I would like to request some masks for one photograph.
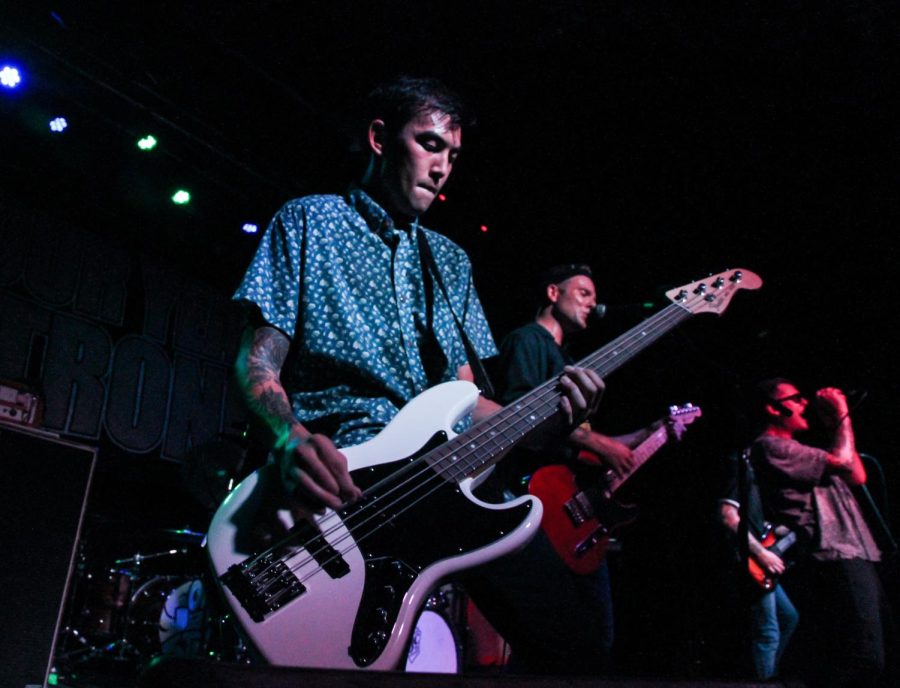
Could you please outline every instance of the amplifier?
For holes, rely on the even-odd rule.
[[[96,449],[60,439],[34,429],[0,422],[0,524],[0,586],[4,600],[0,608],[0,627],[5,632],[0,647],[0,686],[46,686],[52,681],[50,670],[63,620],[65,603],[72,585],[81,530],[97,455]]]

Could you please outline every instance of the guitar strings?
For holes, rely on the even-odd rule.
[[[426,487],[433,477],[442,481],[392,516],[396,518],[444,485],[444,476],[456,470],[455,482],[488,462],[477,460],[477,450],[483,448],[476,440],[484,439],[487,433],[482,429],[470,437],[471,432],[478,430],[480,424],[411,462],[410,466],[432,459],[434,453],[461,454],[463,459],[444,466],[447,456],[433,461],[416,475],[411,475],[383,495],[379,495],[350,515],[348,519],[322,531],[317,537],[332,535],[343,525],[348,531],[332,545],[325,546],[337,547],[386,510],[397,505],[401,499],[407,499],[417,490]],[[578,363],[584,367],[599,368],[602,363],[614,360],[623,363],[644,347],[643,342],[651,343],[691,313],[684,305],[674,304],[645,322],[639,331],[624,334],[599,351]],[[537,411],[551,401],[554,414],[558,407],[559,393],[556,380],[551,380],[529,393],[529,402],[524,406],[516,402],[499,412],[509,411],[506,415],[520,416],[523,410]],[[402,494],[392,504],[384,505],[384,500],[423,474],[427,476],[425,482]],[[372,493],[383,485],[395,481],[398,474],[407,470],[409,466],[370,487],[363,495]],[[504,423],[513,427],[522,422],[518,417],[499,419],[495,416],[489,425],[496,427]],[[323,570],[327,564],[351,550],[352,546],[340,552],[309,573],[304,581]],[[385,523],[381,523],[371,530],[355,538],[354,542],[359,543],[379,530]],[[291,568],[292,573],[307,565],[315,556],[311,555]],[[453,446],[472,442],[468,451],[452,452]],[[281,543],[270,548],[256,557],[261,557],[292,539],[290,534]],[[515,433],[523,437],[536,426],[529,420],[526,431],[519,430]],[[318,523],[320,527],[339,514],[332,512]],[[352,516],[365,516],[361,522],[350,524]],[[376,505],[381,509],[371,514],[363,513]],[[498,431],[492,430],[490,440],[495,442]],[[256,576],[264,575],[274,563]],[[511,448],[521,437],[510,443]],[[552,413],[541,420],[548,420]],[[500,444],[500,451],[506,449]],[[661,330],[653,333],[653,328]]]
[[[616,340],[602,350],[587,358],[580,364],[586,367],[598,367],[601,359],[614,360],[624,362],[644,346],[634,347],[639,340],[649,340],[648,343],[670,329],[681,319],[687,316],[688,312],[682,307],[674,305],[645,322],[640,332],[631,335],[627,333]],[[518,403],[506,408],[516,411],[516,414],[507,413],[506,415],[520,415],[523,408],[533,407],[537,409],[546,404],[549,391],[554,412],[556,411],[560,394],[556,386],[556,380],[552,380],[534,390],[529,396],[533,402],[523,407]],[[320,536],[324,538],[332,534],[343,525],[347,532],[332,545],[326,543],[325,547],[339,547],[346,539],[350,538],[373,519],[377,517],[387,509],[397,506],[400,500],[396,499],[391,505],[381,506],[381,510],[369,515],[360,522],[353,524],[339,520],[335,526],[321,533]],[[416,476],[411,476],[383,496],[387,497],[423,474],[427,475],[425,482],[400,495],[400,499],[406,499],[417,489],[425,487],[435,477],[443,481],[443,474],[449,472],[447,468],[440,466],[446,457],[433,462],[439,469],[431,470],[428,466]],[[319,573],[330,563],[350,551],[369,536],[377,532],[385,523],[380,523],[368,532],[353,538],[351,546],[328,559],[306,575],[301,582],[307,581],[313,576]],[[462,444],[471,440],[480,438],[478,432],[474,438],[467,437],[468,433],[464,433],[449,442],[414,460],[413,464],[428,459],[435,452],[450,453],[450,444]],[[444,482],[439,482],[437,486],[428,491],[399,511],[393,514],[392,518],[398,517],[442,487]],[[481,467],[469,460],[476,452],[480,445],[473,442],[469,452],[462,452],[467,467],[461,474],[468,475],[474,467]],[[315,555],[311,555],[291,568],[291,572],[295,572],[315,559]],[[654,327],[659,327],[666,319],[675,321],[652,336],[646,334]],[[510,424],[508,418],[499,420],[495,417],[489,425],[497,426],[504,422]],[[350,515],[359,515],[367,508],[375,505],[377,499]],[[276,564],[273,563],[256,576],[264,575]],[[323,525],[325,521],[339,514],[331,513],[318,524]],[[263,591],[276,583],[278,579],[274,579],[264,586]],[[458,469],[459,463],[454,462],[449,470]],[[512,423],[513,428],[520,420],[514,417]],[[524,436],[528,432],[519,430],[517,434]],[[533,429],[533,422],[528,423],[529,429]],[[381,482],[389,482],[395,475]],[[480,437],[486,434],[481,430]],[[471,431],[478,430],[476,425]],[[371,487],[367,492],[373,491]],[[321,549],[317,554],[321,555]],[[512,442],[510,446],[516,443]]]
[[[578,364],[585,367],[600,368],[600,359],[605,357],[609,360],[613,360],[608,357],[622,357],[617,360],[617,365],[620,365],[619,360],[623,363],[629,359],[646,346],[634,347],[634,341],[629,344],[628,339],[633,339],[637,336],[640,336],[641,340],[646,340],[648,344],[650,343],[676,325],[678,321],[687,317],[691,312],[689,308],[684,303],[680,304],[676,303],[655,316],[651,317],[645,323],[639,334],[632,330],[632,332],[626,333],[598,352],[593,355],[588,357]],[[548,390],[552,392],[551,397],[554,402],[554,411],[558,403],[559,393],[554,380],[549,381],[532,392],[528,395],[533,398],[535,402],[534,406],[539,407],[542,401],[541,397],[545,395]],[[347,533],[335,544],[338,545],[342,543],[344,539],[351,536],[352,530],[358,530],[374,517],[379,515],[378,511],[372,516],[370,516],[361,523],[351,526],[345,522],[341,522],[336,526],[327,531],[321,533],[318,537],[324,537],[329,534],[333,534],[340,525],[344,525],[347,529]],[[659,326],[665,318],[667,313],[679,316],[672,318],[674,322],[649,336],[648,331],[654,326]],[[413,460],[410,465],[429,459],[433,453],[447,447],[450,443],[449,442]],[[403,513],[423,499],[431,494],[443,484],[439,484],[438,487],[431,490],[393,516],[395,518]],[[468,463],[467,472],[461,473],[464,476],[471,472],[473,467],[480,467],[487,464],[489,461],[482,460]],[[448,472],[446,468],[441,468],[434,470],[426,468],[424,472],[431,476],[442,478],[442,473]],[[469,434],[473,431],[477,430],[479,426],[475,426],[470,431],[459,436],[450,441],[453,442],[458,439],[464,440],[466,442],[470,441]],[[381,527],[380,525],[367,533],[355,539],[355,543],[360,542],[370,535],[375,533]],[[529,430],[533,430],[553,414],[547,414],[536,426],[533,422],[529,423]],[[392,491],[398,490],[404,485],[418,476],[411,476],[403,483],[394,487]],[[323,570],[324,564],[317,569],[311,572],[304,580],[308,580],[310,577]],[[693,301],[702,300],[710,300],[700,291],[693,292],[700,295]],[[480,448],[480,444],[474,443],[471,446],[471,454],[475,454],[476,450]],[[353,544],[351,547],[335,555],[339,557],[351,550],[357,544]],[[336,516],[338,513],[332,513],[324,518],[319,524],[320,526],[332,516]],[[380,483],[387,483],[396,477],[396,473],[393,476],[389,476]],[[495,417],[490,424],[492,426],[497,426],[501,423]],[[516,412],[521,412],[522,406],[514,404]],[[451,468],[456,469],[459,464],[455,463],[458,457],[454,457],[454,463]],[[438,467],[443,459],[439,459],[432,463]],[[520,431],[516,432],[522,437],[529,432],[526,430],[525,432]],[[615,348],[617,346],[627,347],[620,351]],[[362,508],[350,515],[362,513]],[[411,492],[400,496],[405,499]],[[512,425],[514,426],[519,421],[514,419]],[[291,571],[295,571],[301,566],[296,566]],[[628,351],[627,346],[632,346],[632,350]],[[263,556],[268,552],[264,552],[258,556]],[[364,507],[373,506],[374,502]],[[334,558],[326,562],[326,564],[334,560]],[[264,570],[266,571],[270,570],[271,566]],[[396,501],[390,506],[397,505]],[[496,433],[492,432],[492,439]],[[430,476],[426,481],[427,482],[431,480]],[[382,511],[386,508],[387,507],[382,507]],[[598,370],[602,375],[602,370]],[[508,425],[508,419],[504,419],[506,420]],[[509,446],[513,446],[514,442]],[[463,456],[467,456],[464,452]],[[403,472],[399,470],[397,473]],[[369,491],[373,491],[371,487]],[[305,561],[308,563],[309,559]],[[478,437],[476,432],[476,438]],[[274,548],[270,548],[269,551]]]
[[[613,360],[624,362],[644,346],[634,347],[639,340],[649,340],[648,343],[673,327],[677,322],[689,314],[684,308],[676,304],[649,319],[643,325],[640,332],[626,333],[598,352],[578,364],[587,367],[598,367],[602,359]],[[551,380],[532,391],[529,395],[531,402],[524,407],[520,404],[515,403],[506,409],[514,410],[518,416],[523,410],[533,406],[535,410],[546,405],[548,392],[551,398],[553,411],[556,411],[560,394],[556,386],[556,380]],[[408,498],[415,490],[424,487],[435,477],[443,481],[443,474],[447,474],[451,470],[458,470],[459,464],[455,462],[448,468],[440,465],[447,459],[443,458],[433,462],[438,467],[435,471],[427,467],[417,475],[411,476],[382,496],[387,497],[423,474],[427,475],[425,484],[416,486],[405,493],[400,495],[400,499]],[[348,531],[332,545],[325,546],[337,547],[387,509],[394,507],[400,502],[398,498],[392,504],[385,506],[379,505],[381,510],[369,515],[360,522],[350,525],[349,518],[346,522],[339,519],[335,526],[321,532],[319,536],[324,538],[331,535],[343,525]],[[475,437],[467,437],[471,432],[477,430],[479,426],[474,426],[469,432],[461,435],[414,460],[411,465],[421,462],[431,457],[434,452],[450,453],[450,444],[463,444],[484,436],[484,431],[475,434]],[[302,582],[306,581],[323,570],[325,566],[348,552],[369,536],[377,532],[385,524],[381,523],[366,533],[360,535],[353,540],[354,544],[324,562],[316,569],[309,572]],[[466,461],[461,462],[467,466],[460,474],[464,476],[472,472],[473,467],[480,467],[476,462],[470,462],[471,456],[475,454],[480,445],[473,443],[469,452],[461,452]],[[443,482],[439,482],[437,486],[427,492],[398,512],[394,514],[392,518],[398,517],[443,486]],[[311,555],[290,569],[293,573],[305,566],[317,557]],[[646,334],[654,327],[659,327],[663,322],[675,320],[653,336]],[[379,497],[350,515],[361,515],[364,510],[375,506]],[[497,426],[503,423],[510,424],[510,419],[499,419],[491,418],[490,426]],[[337,514],[333,512],[319,522],[320,527]],[[274,562],[257,575],[257,577],[264,575],[276,564]],[[512,418],[512,426],[522,423],[518,418]],[[396,478],[395,474],[380,482],[386,483]],[[255,559],[264,556],[278,545],[258,555]],[[272,580],[262,591],[275,584],[278,580]],[[282,547],[291,539],[290,535],[281,542]],[[528,432],[519,430],[516,434],[523,436]],[[533,429],[533,423],[529,422],[528,429]],[[363,494],[374,491],[372,487]],[[516,443],[512,442],[510,446]]]
[[[681,319],[687,317],[687,312],[676,304],[658,315],[657,322],[647,322],[641,333],[630,338],[634,341],[628,342],[627,334],[614,343],[620,346],[622,350],[614,350],[603,356],[604,351],[587,358],[585,362],[592,358],[612,360],[614,358],[623,362],[643,348],[643,346],[638,348],[634,345],[640,340],[652,340],[670,329]],[[486,432],[482,431],[473,437],[467,437],[465,433],[456,437],[451,442],[464,439],[464,443],[471,443],[467,452],[462,453],[465,460],[475,456],[477,461],[465,461],[461,462],[456,461],[448,467],[442,467],[437,471],[433,471],[427,468],[416,476],[426,475],[425,483],[414,487],[416,489],[427,487],[427,483],[436,478],[440,478],[442,482],[395,514],[395,518],[414,506],[443,486],[443,475],[453,470],[458,470],[458,476],[452,479],[457,480],[470,474],[474,468],[479,468],[487,462],[477,460],[478,451],[483,446],[473,440],[484,438]],[[503,410],[511,409],[516,411],[515,416],[520,416],[522,408],[532,408],[536,410],[543,406],[550,406],[556,412],[560,394],[556,387],[556,381],[552,380],[539,387],[529,394],[534,397],[534,402],[523,407],[515,403]],[[352,526],[347,525],[347,534],[335,544],[339,544],[355,530],[357,531],[379,513],[376,513],[361,523]],[[456,453],[448,451],[453,447],[448,447],[449,442],[415,460],[420,461],[433,453],[446,448],[446,453]],[[673,321],[659,332],[655,332],[652,337],[646,333],[653,327],[659,327],[664,321]],[[375,529],[354,539],[356,543],[363,541],[367,536],[375,533],[383,524],[379,524]],[[502,424],[502,420],[498,421],[497,416],[493,416],[489,425],[496,426]],[[521,423],[520,418],[516,417],[511,421],[513,426]],[[466,467],[463,471],[459,471],[460,463],[465,463]],[[529,433],[519,430],[515,433],[522,436]],[[412,490],[400,496],[406,498],[412,494]],[[434,462],[438,467],[446,458]],[[533,429],[533,425],[529,421],[528,425],[529,429]],[[352,547],[340,553],[342,555],[349,551]],[[510,447],[516,444],[517,440],[510,443]],[[318,572],[317,570],[310,572],[310,576]],[[474,426],[471,431],[477,430],[479,426]],[[588,363],[584,365],[597,365],[596,361],[592,364]],[[409,478],[404,484],[408,483],[414,478]],[[510,419],[504,419],[509,426]],[[394,488],[396,490],[403,486],[401,485]],[[396,501],[390,506],[396,506]],[[610,347],[604,347],[605,351]],[[497,415],[504,412],[500,411]],[[548,391],[550,399],[548,400]]]

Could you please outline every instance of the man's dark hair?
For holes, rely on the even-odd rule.
[[[555,265],[542,272],[534,286],[534,298],[537,306],[542,308],[548,304],[547,293],[547,287],[552,284],[559,284],[574,276],[583,275],[593,279],[591,268],[586,264],[570,263]]]
[[[782,384],[787,384],[795,386],[792,380],[781,377],[774,377],[762,380],[758,382],[752,387],[750,397],[748,401],[748,411],[751,418],[757,423],[763,423],[767,418],[765,408],[775,400],[775,392],[778,386]]]
[[[404,125],[420,114],[437,111],[446,114],[454,126],[466,128],[474,125],[474,120],[461,97],[439,80],[428,77],[415,77],[407,75],[400,75],[375,87],[368,95],[363,112],[367,123],[379,118],[384,121],[389,132],[399,131]]]

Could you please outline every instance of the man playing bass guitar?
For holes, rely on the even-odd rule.
[[[480,360],[497,352],[474,285],[470,260],[453,241],[419,224],[449,177],[462,145],[462,130],[471,121],[459,96],[434,79],[400,77],[377,87],[365,101],[360,134],[365,157],[363,177],[344,194],[307,196],[286,203],[271,222],[235,296],[247,308],[249,328],[235,366],[248,405],[272,433],[273,463],[243,483],[252,498],[233,515],[223,508],[213,526],[210,550],[217,565],[233,556],[241,561],[220,578],[239,606],[242,622],[257,649],[272,663],[322,666],[396,668],[402,640],[391,629],[407,629],[406,616],[416,606],[421,586],[403,561],[394,566],[375,556],[363,566],[361,552],[338,517],[329,512],[326,525],[312,526],[313,515],[357,506],[359,539],[393,537],[392,522],[378,504],[387,502],[398,517],[422,501],[400,490],[379,496],[371,485],[369,502],[349,471],[345,449],[368,443],[369,448],[404,444],[410,432],[382,432],[415,397],[434,416],[433,406],[457,413],[462,393],[452,380],[475,381],[484,391],[486,378],[479,379]],[[557,376],[561,398],[542,431],[553,434],[566,431],[597,410],[604,384],[595,371],[571,366]],[[313,584],[295,574],[309,562],[285,564],[281,549],[243,541],[245,531],[254,536],[257,528],[248,516],[259,505],[287,503],[294,525],[284,535],[300,537],[310,555]],[[424,570],[437,580],[453,542],[432,553],[426,540],[408,558],[422,557]],[[579,649],[545,637],[545,652],[559,655],[553,670],[574,665]],[[485,419],[501,407],[480,394],[463,423]],[[467,541],[466,563],[478,563],[497,550]],[[361,597],[365,604],[321,594],[330,587]],[[445,494],[426,481],[437,474],[426,470],[416,477],[424,490]],[[520,544],[534,529],[517,526],[509,546]],[[277,511],[271,515],[272,533],[284,519]],[[416,539],[398,532],[398,547]],[[294,619],[306,632],[306,643],[300,641]],[[309,601],[314,611],[298,612]],[[370,589],[367,582],[388,581]],[[421,528],[424,517],[410,524]]]

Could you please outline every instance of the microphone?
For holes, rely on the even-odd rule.
[[[588,315],[588,324],[596,323],[600,320],[604,318],[607,312],[607,308],[606,304],[598,303],[591,310]]]
[[[837,421],[836,425],[839,425],[857,409],[866,399],[868,395],[868,390],[864,389],[853,389],[845,391],[843,395],[847,398],[848,404],[847,410]],[[855,398],[853,402],[849,403],[851,398]]]
[[[588,321],[595,323],[608,316],[625,315],[643,315],[645,311],[655,308],[657,304],[650,302],[642,302],[640,303],[635,303],[611,305],[599,303],[593,308],[588,317]]]

